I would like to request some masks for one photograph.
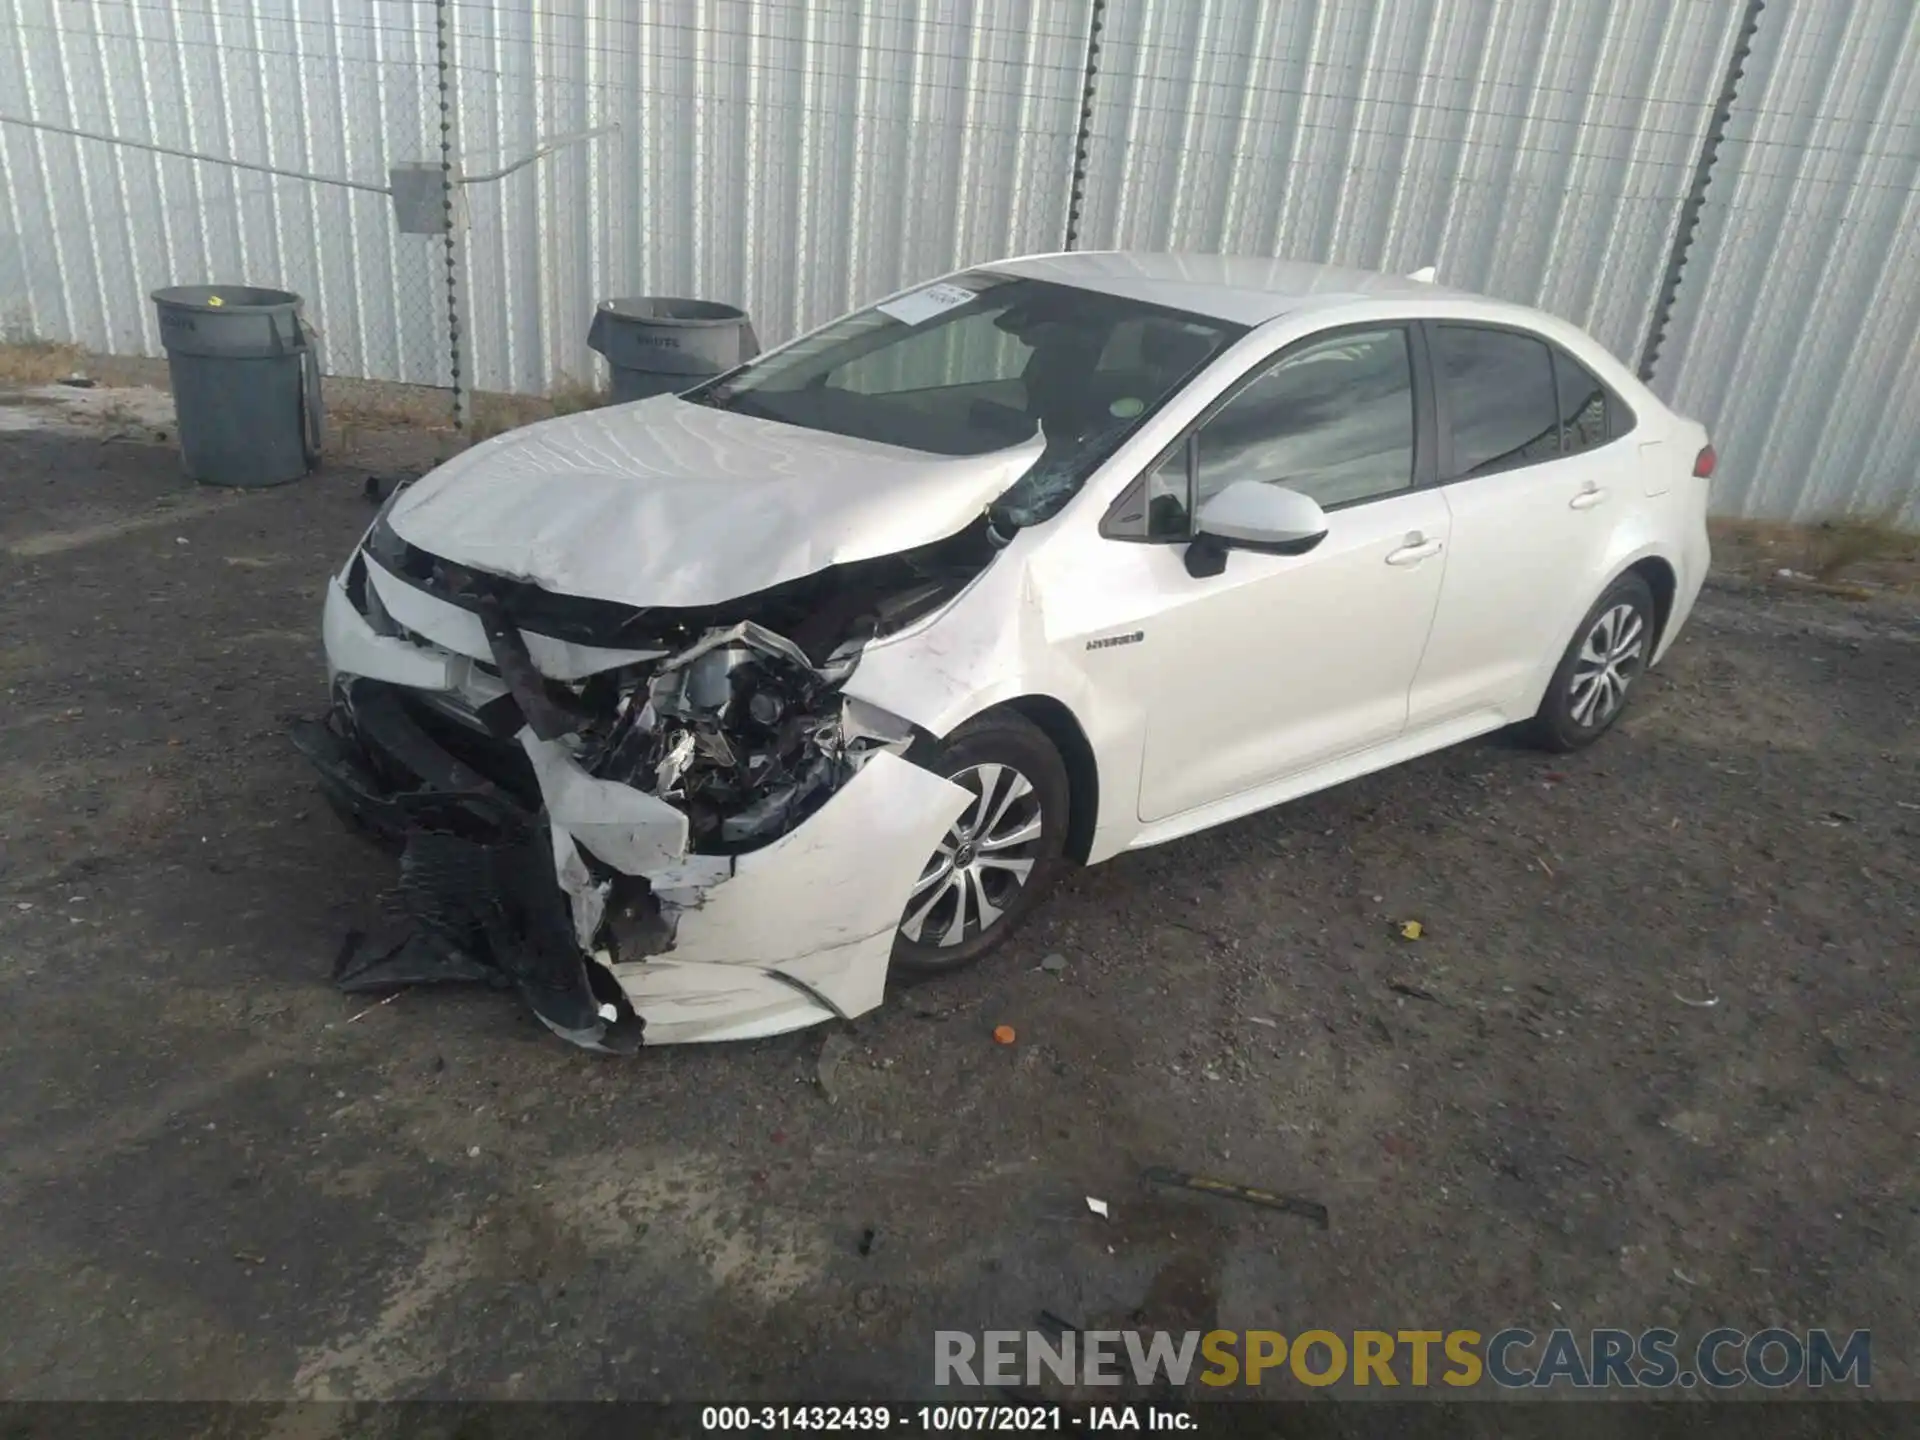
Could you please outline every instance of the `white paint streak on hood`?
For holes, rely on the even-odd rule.
[[[486,442],[453,459],[405,491],[388,518],[401,539],[442,558],[565,594],[646,606],[686,607],[719,603],[840,564],[893,554],[958,533],[1014,482],[1041,453],[1039,439],[981,457],[942,457],[747,417],[664,396],[552,420]]]

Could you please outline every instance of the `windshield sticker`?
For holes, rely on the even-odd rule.
[[[880,311],[908,325],[918,325],[948,310],[968,303],[977,298],[973,291],[951,284],[936,284],[900,297],[877,306]]]
[[[1113,401],[1109,407],[1109,413],[1116,418],[1129,419],[1139,416],[1145,408],[1144,402],[1136,397],[1123,397]]]

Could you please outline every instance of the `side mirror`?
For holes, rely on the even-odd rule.
[[[1281,555],[1300,555],[1310,551],[1326,537],[1329,522],[1319,504],[1308,496],[1281,486],[1257,481],[1238,481],[1227,486],[1201,505],[1195,524],[1195,536],[1186,553],[1186,567],[1196,579],[1222,573],[1228,549],[1245,549]]]

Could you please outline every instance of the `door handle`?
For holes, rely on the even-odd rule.
[[[1440,540],[1420,540],[1414,536],[1408,536],[1408,543],[1385,556],[1387,565],[1406,566],[1414,565],[1439,553],[1442,547]]]
[[[1591,482],[1572,498],[1569,503],[1570,508],[1581,510],[1593,508],[1605,500],[1607,492],[1596,484]]]

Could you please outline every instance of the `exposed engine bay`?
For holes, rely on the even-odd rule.
[[[876,746],[901,751],[912,736],[877,710],[839,695],[867,642],[902,628],[950,599],[988,564],[996,548],[984,519],[965,532],[903,554],[846,565],[701,611],[639,607],[564,596],[433,558],[377,525],[366,555],[423,592],[475,613],[486,630],[492,665],[511,702],[481,716],[495,734],[507,739],[524,723],[541,740],[563,742],[586,771],[670,801],[687,816],[692,851],[710,854],[736,854],[766,843],[798,825],[846,780]],[[610,651],[638,651],[643,657],[572,681],[555,680],[535,666],[522,631]],[[360,575],[360,597],[378,596]]]
[[[751,621],[713,633],[663,664],[643,689],[638,684],[622,697],[614,726],[587,767],[590,773],[624,781],[677,804],[688,816],[693,849],[706,852],[749,845],[785,832],[840,783],[857,763],[857,741],[848,739],[833,693],[835,680],[851,663],[819,670],[793,643]]]
[[[551,1030],[590,1049],[631,1049],[642,1030],[627,992],[636,966],[657,984],[675,955],[742,949],[764,952],[777,1010],[804,1006],[799,1024],[845,1011],[845,991],[807,979],[805,954],[786,965],[767,936],[736,942],[728,932],[752,928],[713,910],[715,887],[807,822],[879,755],[906,759],[922,739],[908,723],[842,691],[868,643],[936,610],[983,570],[996,551],[984,518],[965,532],[904,553],[845,565],[710,608],[646,608],[568,596],[434,557],[395,536],[383,510],[329,598],[329,653],[343,669],[329,719],[296,726],[294,740],[317,768],[334,807],[400,849],[400,884],[374,937],[359,932],[336,964],[335,983],[356,992],[444,981],[513,985]],[[445,685],[366,677],[382,663],[345,656],[354,643],[405,647],[405,659],[444,662]],[[694,912],[720,939],[685,946],[682,923]],[[947,816],[952,797],[929,790],[922,804]],[[858,935],[869,954],[888,938]],[[894,896],[911,887],[913,871],[903,871]],[[735,909],[756,908],[748,885]]]

